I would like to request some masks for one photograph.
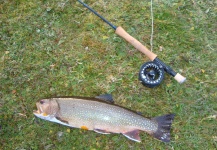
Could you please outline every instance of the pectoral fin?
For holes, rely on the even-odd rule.
[[[94,97],[96,98],[110,103],[114,103],[114,102],[113,98],[111,94],[104,94]]]
[[[137,142],[141,142],[141,140],[139,134],[139,130],[134,130],[132,131],[128,131],[130,132],[123,133],[123,135],[132,140]]]
[[[102,134],[110,134],[110,133],[104,130],[98,129],[94,129],[95,132]]]
[[[137,114],[142,115],[142,112],[137,111]]]
[[[59,117],[56,117],[56,119],[64,123],[69,124],[68,121],[65,120]]]

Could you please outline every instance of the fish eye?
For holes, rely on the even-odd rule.
[[[40,100],[40,104],[44,104],[45,103],[44,100]]]

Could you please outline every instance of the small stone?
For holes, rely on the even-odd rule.
[[[90,49],[87,47],[85,47],[86,52],[88,50]]]
[[[48,7],[47,7],[46,11],[48,12],[52,10],[52,8]]]
[[[64,133],[60,131],[58,132],[57,133],[57,139],[58,141],[62,141],[63,139],[62,140],[63,136]]]
[[[39,33],[40,33],[40,29],[37,29],[36,32]]]

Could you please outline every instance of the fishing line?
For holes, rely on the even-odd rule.
[[[150,8],[151,12],[151,22],[152,26],[151,31],[151,36],[150,40],[151,52],[153,49],[153,43],[154,29],[154,22],[153,9],[153,0],[151,0],[151,10]]]

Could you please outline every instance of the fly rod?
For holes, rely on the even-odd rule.
[[[173,77],[177,82],[182,83],[186,80],[186,78],[180,74],[175,72],[172,68],[167,65],[157,57],[157,55],[152,52],[146,47],[136,39],[130,35],[120,26],[116,26],[111,23],[103,17],[90,7],[86,4],[80,0],[78,0],[82,5],[88,9],[93,13],[100,18],[106,23],[114,29],[116,34],[123,38],[138,50],[147,56],[147,57],[152,61],[144,63],[140,69],[139,74],[139,79],[142,83],[144,85],[148,87],[152,88],[159,85],[162,81],[164,77],[164,71]]]

